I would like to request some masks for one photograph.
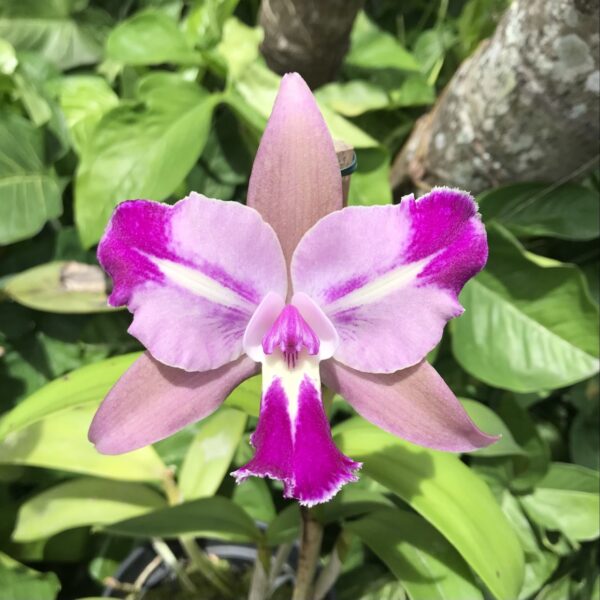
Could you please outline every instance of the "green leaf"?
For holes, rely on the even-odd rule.
[[[80,155],[86,144],[91,137],[94,129],[103,115],[118,104],[118,97],[105,80],[100,77],[88,75],[73,75],[62,79],[60,83],[59,99],[61,108],[65,116],[67,124],[74,147]]]
[[[260,538],[260,532],[250,517],[237,505],[227,498],[216,497],[199,499],[162,509],[137,517],[119,522],[105,528],[108,533],[133,537],[176,537],[184,534],[189,535],[215,537],[220,539],[254,541]]]
[[[51,572],[41,573],[19,563],[6,554],[0,552],[0,596],[8,600],[53,600],[57,595],[61,587],[57,576]]]
[[[324,504],[318,505],[314,510],[315,517],[322,523],[326,524],[346,519],[377,510],[386,507],[390,507],[394,505],[388,498],[381,493],[353,486],[346,486],[330,501]]]
[[[117,380],[141,354],[133,353],[108,359],[83,367],[49,383],[24,400],[9,412],[4,415],[0,421],[0,440],[4,440],[7,435],[14,434],[27,427],[33,425],[46,418],[67,409],[91,403],[97,405],[104,397]]]
[[[500,440],[490,446],[480,449],[473,453],[474,456],[500,456],[520,454],[525,454],[524,450],[516,443],[510,430],[500,417],[489,408],[480,402],[468,399],[460,398],[461,403],[469,415],[480,429],[491,434],[502,436]]]
[[[276,516],[270,523],[267,529],[267,542],[270,546],[274,546],[294,541],[299,537],[301,521],[299,507],[297,504],[291,504],[286,507],[280,512]]]
[[[316,91],[315,95],[319,102],[324,104],[333,110],[342,115],[350,117],[354,117],[369,111],[387,108],[390,103],[390,99],[386,91],[379,86],[368,81],[358,80],[352,80],[344,83],[338,82],[328,84],[320,88]]]
[[[540,547],[536,535],[521,508],[518,500],[507,490],[502,491],[502,508],[504,513],[510,521],[514,530],[518,537],[523,549],[525,557],[525,575],[523,585],[519,594],[519,600],[524,600],[531,597],[550,577],[558,565],[559,559],[555,554]]]
[[[269,522],[275,517],[276,512],[272,497],[267,484],[263,479],[255,477],[251,477],[236,485],[233,492],[233,501],[245,510],[255,521]]]
[[[574,240],[588,240],[596,238],[600,235],[600,199],[597,192],[579,184],[569,183],[557,186],[543,183],[518,183],[489,191],[479,196],[480,211],[486,223],[497,221],[506,227],[517,236],[546,236]]]
[[[594,540],[600,535],[600,476],[596,471],[576,465],[561,463],[553,463],[547,474],[537,485],[533,493],[520,498],[523,508],[532,520],[547,529],[560,532],[573,542]]]
[[[72,261],[57,261],[37,266],[19,273],[8,280],[2,290],[15,301],[25,306],[38,310],[59,313],[95,313],[115,310],[107,305],[106,279],[103,272],[98,266],[79,263]]]
[[[3,113],[0,117],[0,246],[30,237],[40,231],[47,220],[58,217],[62,212],[61,192],[55,177],[44,165],[43,139],[41,131],[34,128],[30,122],[12,113]]]
[[[412,600],[455,600],[461,598],[472,600],[483,599],[483,595],[477,588],[468,567],[457,552],[440,533],[420,517],[394,508],[389,508],[376,511],[361,519],[344,525],[346,529],[355,534],[376,554],[381,558],[406,589]]]
[[[262,379],[260,374],[245,381],[232,391],[225,401],[225,405],[234,408],[236,408],[244,412],[249,416],[258,417],[259,415],[260,402],[262,394]]]
[[[108,456],[100,454],[87,439],[87,433],[93,416],[97,408],[97,402],[91,404],[77,407],[51,415],[15,433],[7,435],[0,444],[0,464],[17,464],[42,467],[92,475],[111,479],[135,481],[159,481],[163,476],[166,468],[151,446],[118,456]]]
[[[381,30],[369,20],[365,13],[360,12],[354,24],[351,36],[351,47],[345,59],[345,63],[350,66],[366,69],[396,69],[402,71],[419,71],[420,67],[415,58],[390,34]]]
[[[196,162],[204,147],[208,134],[215,105],[219,102],[220,96],[206,94],[197,85],[163,74],[151,75],[142,82],[139,92],[144,105],[122,105],[105,114],[97,125],[91,138],[83,151],[76,178],[75,197],[75,216],[82,243],[87,247],[98,241],[114,208],[119,202],[129,198],[165,199],[178,187]]]
[[[357,169],[351,180],[348,201],[349,205],[363,205],[388,204],[393,200],[389,180],[390,166],[388,153],[381,148],[360,148],[356,150],[357,160]],[[339,139],[347,139],[340,136]]]
[[[598,371],[598,308],[591,299],[583,276],[577,268],[528,253],[522,247],[507,231],[497,226],[488,227],[490,256],[485,270],[467,284],[460,297],[466,313],[453,323],[452,348],[459,363],[471,374],[490,385],[523,393],[562,387],[590,377]]]
[[[182,466],[179,477],[179,486],[183,497],[187,500],[211,496],[217,491],[231,463],[234,454],[244,432],[247,418],[245,414],[237,410],[225,408],[221,409],[203,421],[199,431],[190,445]]]
[[[0,38],[0,75],[11,75],[15,70],[18,64],[18,61],[14,47],[10,43],[5,40]]]
[[[199,64],[202,60],[201,55],[188,44],[185,34],[179,28],[176,22],[163,12],[149,10],[137,14],[124,21],[112,30],[106,42],[106,52],[108,58],[124,64],[138,66],[151,65],[164,63],[185,64]]]
[[[24,502],[19,509],[16,526],[12,537],[17,542],[26,542],[48,537],[69,529],[84,526],[109,524],[142,514],[163,506],[167,503],[160,494],[140,484],[111,481],[94,478],[76,478],[50,488]]]
[[[196,42],[199,47],[206,49],[213,47],[221,39],[223,26],[231,21],[228,20],[238,4],[240,0],[203,0],[192,7],[186,21],[186,30],[190,38]]]
[[[42,55],[62,70],[98,62],[102,54],[102,40],[104,36],[107,22],[106,13],[89,8],[81,15],[71,15],[73,2],[64,2],[56,0],[4,0],[0,8],[0,36],[6,39],[19,51],[33,51]]]
[[[353,418],[337,428],[335,438],[339,449],[356,460],[362,461],[365,474],[385,486],[408,503],[445,536],[498,599],[514,600],[521,586],[523,575],[523,553],[516,537],[486,484],[455,456],[418,447],[390,435],[359,418]]]

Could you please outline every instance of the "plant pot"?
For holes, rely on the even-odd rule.
[[[180,586],[176,572],[162,560],[150,543],[145,543],[132,551],[122,562],[113,577],[118,586],[109,585],[104,588],[102,597],[125,599],[128,594],[126,587],[135,586],[141,591],[140,598],[150,591],[165,587],[165,598],[177,600],[176,593]],[[257,551],[254,546],[247,544],[222,542],[218,540],[196,539],[197,543],[207,554],[216,556],[228,562],[233,573],[241,575],[253,569],[257,556]],[[286,598],[284,590],[293,586],[298,555],[298,546],[294,545],[274,584],[275,593],[279,590],[281,594],[275,598]],[[180,543],[172,539],[168,544],[174,555],[179,559],[186,558]],[[331,589],[325,600],[335,600],[335,594]],[[200,595],[197,600],[204,600]]]

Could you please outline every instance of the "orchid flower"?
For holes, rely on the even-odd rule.
[[[127,306],[134,316],[129,331],[148,349],[117,382],[97,411],[88,435],[101,453],[119,454],[153,443],[214,412],[240,382],[262,370],[262,396],[258,426],[251,439],[256,453],[250,462],[233,473],[238,482],[252,475],[282,480],[285,496],[308,506],[331,499],[344,484],[355,480],[361,464],[342,454],[334,445],[321,399],[321,382],[344,397],[361,416],[393,434],[425,447],[457,452],[479,449],[497,439],[478,430],[448,387],[424,357],[440,341],[445,323],[463,312],[457,296],[467,280],[481,270],[487,259],[486,235],[472,197],[454,189],[438,188],[418,200],[408,195],[397,205],[342,208],[342,182],[333,142],[311,92],[298,74],[285,75],[253,166],[246,205],[212,199],[193,193],[171,206],[144,200],[126,201],[117,206],[98,248],[99,261],[115,283],[108,302],[113,306]]]

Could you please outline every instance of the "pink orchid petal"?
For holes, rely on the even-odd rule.
[[[266,221],[272,225],[279,237],[287,262],[291,259],[293,251],[303,234],[323,216],[342,207],[342,184],[340,171],[332,139],[311,91],[301,77],[295,73],[284,76],[267,126],[255,159],[249,184],[247,204],[257,209]]]
[[[362,466],[341,453],[333,442],[321,399],[317,359],[304,355],[297,366],[290,370],[281,357],[268,357],[263,369],[263,395],[258,425],[251,439],[256,452],[251,461],[232,474],[239,483],[250,476],[267,477],[283,481],[285,497],[294,499],[307,506],[329,501],[342,486],[357,479],[355,472]]]
[[[419,200],[408,196],[397,206],[350,207],[324,217],[302,239],[293,256],[291,271],[294,292],[303,292],[312,297],[333,323],[341,339],[333,358],[357,370],[378,373],[391,373],[418,363],[440,341],[446,321],[463,313],[457,297],[467,280],[481,270],[487,260],[487,240],[474,200],[466,193],[446,188],[437,188]]]
[[[234,202],[222,202],[193,193],[173,206],[142,200],[126,201],[116,208],[98,249],[100,263],[113,279],[114,287],[108,302],[114,306],[126,305],[135,316],[129,330],[161,363],[191,371],[199,371],[217,368],[239,357],[243,351],[242,340],[245,329],[258,304],[271,291],[285,298],[287,289],[286,265],[276,235],[255,210]]]
[[[296,293],[292,298],[291,303],[299,310],[303,317],[319,338],[320,344],[318,357],[321,361],[331,358],[334,354],[339,344],[339,337],[335,328],[329,319],[312,299],[307,295],[303,293]]]
[[[244,352],[255,362],[260,362],[264,359],[263,343],[263,339],[285,306],[284,300],[277,294],[270,292],[263,300],[254,313],[248,324],[244,334],[243,343]]]
[[[361,416],[387,432],[424,447],[453,452],[466,452],[485,447],[497,441],[499,437],[486,434],[477,428],[453,393],[432,366],[425,361],[407,369],[391,374],[368,374],[358,372],[332,360],[321,364],[321,373],[324,384],[345,398]]]
[[[93,419],[88,436],[98,451],[104,454],[119,454],[137,449],[165,438],[191,423],[204,418],[214,412],[237,385],[258,371],[257,365],[247,358],[242,358],[221,368],[205,372],[191,373],[163,365],[152,357],[149,353],[145,353],[132,365],[113,387],[100,406]]]

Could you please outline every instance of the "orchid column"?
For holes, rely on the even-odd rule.
[[[497,439],[478,430],[440,377],[424,358],[439,341],[447,321],[463,312],[457,297],[465,282],[482,268],[487,258],[487,240],[473,199],[464,192],[439,187],[418,201],[408,196],[399,206],[342,207],[341,178],[333,143],[310,90],[298,75],[285,75],[253,167],[247,205],[210,199],[195,193],[171,206],[139,199],[118,205],[98,249],[98,258],[115,283],[109,302],[115,306],[126,305],[135,317],[129,331],[149,349],[112,388],[93,420],[89,435],[99,451],[112,454],[129,451],[163,438],[212,413],[241,381],[263,369],[263,391],[259,424],[252,440],[257,452],[252,460],[234,474],[239,481],[251,475],[282,480],[286,496],[308,506],[330,499],[343,484],[355,480],[359,464],[339,452],[332,441],[321,400],[321,380],[351,403],[359,414],[393,434],[434,449],[462,452],[486,446]]]

